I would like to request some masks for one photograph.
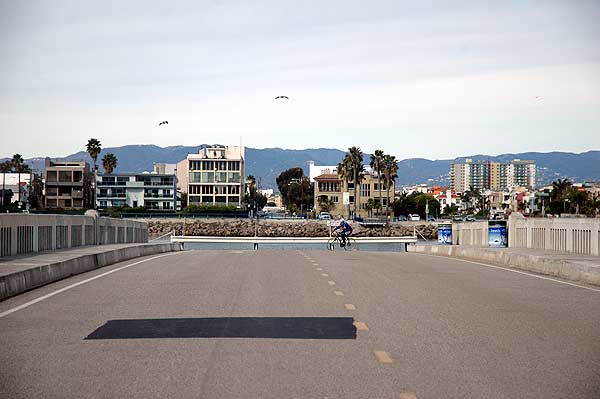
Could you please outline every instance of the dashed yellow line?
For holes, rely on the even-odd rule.
[[[346,310],[356,310],[356,307],[352,304],[345,304],[344,306]]]
[[[393,363],[393,360],[388,352],[382,351],[374,351],[374,353],[379,362],[382,363],[388,364]],[[407,399],[409,398],[408,396]]]
[[[319,267],[320,268],[316,268],[317,271],[322,271],[323,269]]]
[[[335,295],[340,296],[344,296],[344,293],[341,291],[334,291]]]
[[[399,398],[402,399],[417,399],[417,397],[415,393],[413,392],[401,392]]]
[[[328,281],[328,284],[331,285],[335,285],[335,282],[333,281]]]
[[[322,273],[321,276],[326,277],[330,276],[329,275],[325,273]]]
[[[368,331],[369,329],[367,325],[364,322],[356,321],[353,323],[357,330]]]

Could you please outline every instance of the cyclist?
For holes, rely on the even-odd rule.
[[[340,246],[343,247],[346,245],[347,241],[347,237],[351,234],[353,230],[351,225],[347,222],[345,221],[343,217],[340,217],[340,221],[338,226],[332,231],[335,232],[339,229],[340,229],[340,231],[339,235],[341,239],[341,243]]]

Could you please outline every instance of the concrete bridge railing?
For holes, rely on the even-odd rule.
[[[49,251],[83,246],[125,243],[143,243],[148,242],[148,228],[147,223],[137,221],[99,217],[96,211],[88,211],[85,216],[61,215],[5,214],[0,215],[0,257],[5,257],[36,252]]]
[[[600,240],[600,219],[582,218],[554,218],[550,219],[538,218],[525,218],[520,215],[513,214],[509,219],[508,226],[508,239],[509,247],[550,250],[568,252],[584,255],[599,256]]]
[[[524,248],[559,251],[591,256],[600,256],[600,218],[526,218],[519,214],[512,214],[507,223],[509,248]],[[466,245],[480,247],[488,247],[489,222],[485,221],[461,222],[452,224],[452,245]]]

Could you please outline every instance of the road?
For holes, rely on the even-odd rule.
[[[600,290],[587,289],[497,268],[457,260],[404,253],[300,251],[188,251],[133,260],[63,280],[0,303],[0,398],[492,398],[600,398]]]

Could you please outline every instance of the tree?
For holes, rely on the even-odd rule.
[[[389,194],[390,188],[394,182],[397,177],[398,166],[397,161],[395,156],[389,155],[385,155],[383,162],[383,169],[386,182],[386,218],[389,218],[389,210],[390,198]]]
[[[24,161],[23,157],[19,154],[14,154],[11,160],[12,168],[18,175],[18,201],[21,202],[21,184],[20,175],[22,173],[31,173],[31,169]]]
[[[281,193],[283,204],[290,210],[292,210],[292,204],[295,209],[309,210],[312,207],[314,195],[314,185],[312,185],[307,177],[303,175],[303,169],[299,167],[294,167],[284,171],[276,178],[276,182],[280,193]]]
[[[102,160],[102,164],[104,169],[105,169],[106,173],[111,174],[116,167],[117,167],[118,161],[116,157],[113,153],[108,153],[106,154],[105,154]]]
[[[321,213],[322,212],[329,212],[334,206],[334,204],[332,200],[326,195],[320,195],[318,199],[318,205]]]
[[[574,187],[571,187],[569,191],[568,195],[570,202],[575,208],[575,214],[579,214],[580,210],[585,207],[589,199],[588,192],[586,191],[581,191]]]
[[[553,189],[551,195],[552,199],[555,200],[561,201],[565,199],[569,190],[572,186],[572,184],[569,180],[565,178],[566,179],[558,179],[557,181],[553,181],[552,185]]]
[[[41,174],[34,174],[32,184],[31,182],[32,191],[31,196],[29,200],[30,206],[35,209],[42,209],[44,206],[43,193],[44,185]]]
[[[348,152],[350,163],[352,170],[352,175],[354,183],[354,210],[355,218],[360,209],[360,191],[362,180],[364,179],[364,175],[363,154],[360,148],[353,146],[348,149]]]
[[[337,169],[337,173],[340,177],[346,184],[346,187],[348,187],[350,180],[351,182],[353,172],[352,171],[352,167],[350,158],[347,154],[342,161],[338,164]],[[350,210],[348,204],[348,218],[350,218]]]
[[[2,172],[3,176],[3,180],[2,193],[3,193],[1,201],[2,201],[2,207],[4,207],[5,203],[6,194],[5,191],[6,191],[5,187],[6,187],[5,183],[6,173],[8,173],[12,172],[12,162],[7,160],[1,163],[0,164],[0,172]],[[11,193],[11,197],[9,198],[12,198],[12,190]]]
[[[247,190],[244,196],[244,202],[252,212],[263,209],[267,202],[267,197],[261,194],[258,190],[255,177],[253,175],[249,175],[246,180],[248,185]]]
[[[94,172],[96,172],[98,168],[97,163],[97,158],[99,155],[101,151],[101,142],[94,138],[90,138],[92,139],[89,139],[86,146],[86,150],[92,159],[94,164]]]
[[[371,155],[370,166],[372,170],[376,172],[378,177],[378,187],[379,195],[378,197],[380,202],[378,207],[375,203],[375,208],[381,209],[381,202],[382,180],[383,164],[385,155],[382,150],[375,150],[374,154]]]
[[[373,198],[369,198],[367,201],[365,208],[367,211],[369,216],[372,216],[372,212],[375,207],[375,201]]]

